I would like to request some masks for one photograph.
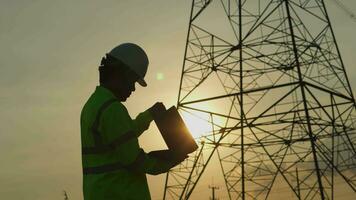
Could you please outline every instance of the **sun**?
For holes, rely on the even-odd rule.
[[[209,114],[201,112],[181,111],[180,112],[180,113],[188,129],[191,133],[194,138],[198,138],[202,136],[206,135],[212,132],[212,127],[211,120]]]

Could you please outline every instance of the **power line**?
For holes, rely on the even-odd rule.
[[[356,15],[346,6],[344,4],[338,0],[333,0],[334,3],[342,10],[355,22],[356,22]]]

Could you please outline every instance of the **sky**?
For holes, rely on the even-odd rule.
[[[36,0],[20,1],[0,0],[0,71],[0,160],[0,193],[3,199],[34,199],[38,200],[53,199],[63,199],[63,190],[67,191],[70,199],[82,199],[82,187],[79,116],[83,105],[98,83],[98,73],[97,68],[102,56],[118,44],[125,42],[133,42],[142,46],[149,56],[150,64],[146,78],[147,88],[137,87],[136,91],[125,104],[132,117],[145,110],[158,101],[164,102],[167,106],[176,104],[191,3],[189,0],[129,0],[105,0],[101,1],[87,0],[72,0],[54,1]],[[356,23],[329,0],[325,0],[331,20],[352,87],[356,89],[356,74],[355,70],[356,56],[356,41],[354,37],[356,30]],[[152,124],[149,130],[140,139],[140,143],[146,151],[166,148],[156,127]],[[152,199],[162,198],[165,175],[148,176]],[[356,10],[356,2],[352,0],[342,0],[350,10]],[[217,169],[217,163],[210,170]],[[218,179],[212,175],[211,180]]]

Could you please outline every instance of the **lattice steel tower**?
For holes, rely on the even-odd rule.
[[[271,199],[286,193],[295,199],[333,199],[346,188],[356,197],[356,131],[355,100],[352,92],[323,0],[193,0],[191,10],[178,101],[178,107],[181,113],[195,116],[211,126],[198,139],[201,148],[183,163],[170,171],[167,176],[164,194],[164,199],[187,199],[191,197],[196,186],[212,157],[218,157],[225,185],[226,199]]]

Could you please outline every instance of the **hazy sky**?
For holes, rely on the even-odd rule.
[[[82,199],[79,114],[83,105],[98,83],[97,67],[102,56],[114,46],[123,42],[136,42],[145,49],[150,59],[150,66],[146,80],[149,86],[145,88],[138,88],[126,104],[132,117],[159,101],[163,101],[168,106],[176,103],[191,2],[190,0],[110,0],[97,1],[91,0],[64,0],[60,1],[30,0],[0,0],[0,64],[1,68],[0,79],[0,161],[0,193],[2,199],[34,199],[38,200],[63,199],[62,191],[66,190],[69,194],[70,199]],[[354,91],[356,87],[356,74],[355,70],[356,56],[356,22],[352,20],[329,0],[325,0],[350,80]],[[149,131],[139,140],[147,151],[165,147],[155,126],[151,125]],[[158,199],[162,197],[164,181],[164,175],[149,178],[152,199]],[[356,10],[356,0],[341,0],[352,10]]]

